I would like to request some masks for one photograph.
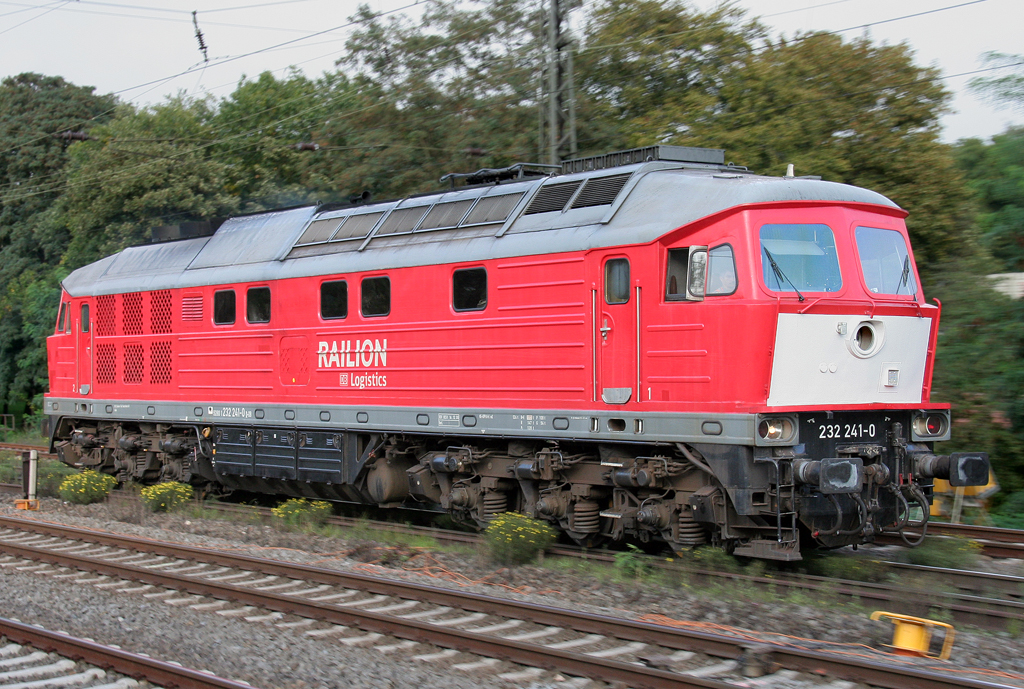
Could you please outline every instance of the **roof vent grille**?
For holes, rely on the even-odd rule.
[[[572,205],[572,209],[612,204],[617,196],[631,176],[630,174],[590,178]]]
[[[546,185],[542,187],[523,215],[528,215],[562,210],[582,184],[582,180]]]

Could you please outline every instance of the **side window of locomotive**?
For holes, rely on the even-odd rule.
[[[834,236],[831,229],[823,224],[770,224],[760,227],[762,273],[765,286],[770,290],[780,292],[836,292],[842,288],[842,280]]]
[[[687,271],[689,260],[689,247],[679,249],[669,249],[668,254],[668,260],[666,284],[666,300],[673,301],[686,300]]]
[[[89,313],[89,306],[86,302],[81,305],[81,310],[80,333],[88,333],[90,328]]]
[[[322,283],[320,291],[320,311],[322,319],[343,319],[347,317],[347,308],[348,304],[347,285],[347,281],[333,281]]]
[[[227,325],[234,324],[236,319],[236,302],[234,290],[215,291],[214,300],[214,324],[219,325]]]
[[[270,287],[252,287],[247,290],[246,318],[248,323],[266,323],[270,321],[271,315],[271,310]]]
[[[732,246],[725,244],[710,249],[708,256],[707,296],[721,296],[733,294],[737,288],[737,275]]]
[[[389,314],[391,298],[390,291],[390,280],[386,277],[371,277],[362,279],[361,288],[361,312],[364,317],[385,316]]]
[[[65,332],[65,327],[67,315],[67,302],[61,302],[59,312],[58,321],[57,325],[56,332],[61,333]]]
[[[915,295],[917,290],[912,263],[906,241],[899,231],[865,227],[857,227],[855,233],[862,271],[867,288],[873,293],[891,295]]]
[[[468,311],[485,310],[487,303],[487,278],[486,269],[481,267],[457,270],[453,274],[453,307],[455,311]]]
[[[630,268],[628,259],[622,258],[608,260],[605,264],[604,278],[605,286],[605,299],[607,304],[623,304],[629,301]]]

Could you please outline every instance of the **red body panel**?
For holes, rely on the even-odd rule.
[[[734,209],[668,233],[656,243],[553,255],[539,250],[535,256],[340,275],[70,299],[69,327],[49,337],[50,396],[137,400],[169,400],[228,403],[277,402],[412,406],[447,404],[478,408],[609,409],[600,394],[605,388],[631,388],[632,397],[617,408],[653,411],[761,412],[766,410],[778,313],[888,314],[931,318],[932,337],[922,402],[928,399],[939,309],[925,304],[921,293],[879,299],[868,291],[861,276],[852,229],[862,224],[906,233],[901,211],[885,207],[795,202]],[[791,293],[772,293],[761,280],[758,227],[769,222],[826,223],[834,230],[843,279],[840,292],[808,295],[802,303]],[[665,300],[667,248],[727,243],[733,247],[739,283],[734,294],[691,302]],[[487,268],[487,304],[485,310],[457,312],[452,307],[453,270],[475,266]],[[386,274],[391,280],[391,312],[383,317],[362,317],[359,309],[360,279]],[[629,302],[609,305],[604,299],[603,264],[610,258],[628,258],[631,272]],[[321,282],[348,280],[348,318],[324,321],[319,314]],[[245,317],[246,288],[270,286],[272,318],[268,324],[248,324]],[[237,314],[234,325],[212,324],[214,291],[227,288],[236,290]],[[88,304],[93,317],[89,333],[81,332],[81,305]],[[877,404],[850,408],[885,408],[893,405]]]

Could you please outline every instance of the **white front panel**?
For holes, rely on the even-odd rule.
[[[891,316],[779,314],[768,406],[832,405],[874,403],[920,404],[931,324],[930,318]],[[863,337],[857,339],[859,330]]]

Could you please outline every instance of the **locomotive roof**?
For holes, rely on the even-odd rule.
[[[760,176],[719,167],[699,167],[659,161],[445,192],[334,210],[305,207],[230,218],[212,236],[128,248],[77,270],[63,280],[63,288],[73,297],[338,274],[549,253],[556,253],[651,242],[684,225],[725,210],[751,204],[790,201],[856,202],[897,208],[896,204],[878,193],[853,186],[805,178]]]

